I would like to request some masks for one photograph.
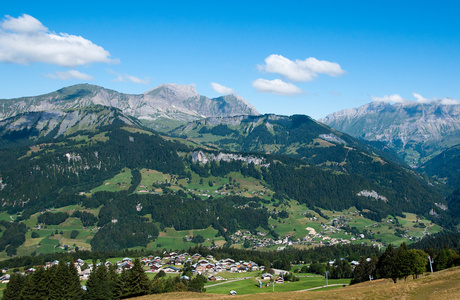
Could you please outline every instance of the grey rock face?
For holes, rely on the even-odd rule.
[[[347,133],[353,136],[372,141],[379,141],[384,142],[397,151],[411,165],[416,166],[443,150],[456,144],[460,143],[460,105],[447,105],[438,100],[430,103],[414,103],[392,104],[377,102],[370,103],[357,108],[343,110],[329,115],[319,121],[339,131]]]
[[[123,115],[117,109],[100,106],[96,106],[82,110],[77,109],[44,111],[23,113],[7,119],[0,121],[0,135],[13,132],[17,132],[25,130],[29,132],[30,138],[48,137],[55,138],[64,135],[73,133],[80,130],[90,130],[111,124],[117,120],[121,121],[128,126],[141,126],[140,122]]]
[[[257,110],[242,98],[234,95],[229,95],[213,99],[199,95],[193,85],[164,84],[145,93],[136,95],[122,93],[89,84],[81,84],[64,88],[55,92],[39,96],[0,100],[0,119],[4,119],[23,112],[57,110],[84,107],[96,104],[117,108],[121,110],[124,114],[147,120],[154,120],[160,118],[165,118],[183,121],[197,120],[206,117],[218,117],[240,115],[258,115]]]

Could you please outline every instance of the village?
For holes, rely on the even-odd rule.
[[[191,267],[192,271],[192,275],[201,275],[206,277],[209,282],[216,281],[224,281],[228,280],[228,276],[218,276],[224,272],[235,274],[236,279],[241,274],[249,272],[260,272],[260,280],[268,280],[272,282],[280,283],[284,282],[283,275],[288,274],[290,271],[269,269],[267,273],[264,266],[260,266],[256,263],[252,261],[236,261],[230,258],[216,260],[212,255],[204,256],[197,253],[191,255],[188,253],[180,253],[164,251],[161,257],[151,255],[140,259],[144,270],[147,274],[164,272],[165,274],[178,275],[183,273],[185,267]],[[92,263],[88,264],[88,261],[78,259],[73,261],[81,281],[86,281],[95,267]],[[127,257],[115,262],[105,261],[104,264],[107,268],[111,266],[116,266],[116,272],[120,274],[124,270],[128,270],[132,268],[134,264],[132,258]],[[0,278],[0,283],[8,283],[11,275],[7,267],[2,270],[3,275]],[[45,262],[44,269],[48,269],[59,264],[58,259],[50,262]],[[21,275],[27,275],[36,271],[36,268],[29,268],[23,271]],[[190,280],[190,276],[184,275],[180,279]],[[96,263],[96,267],[103,263]],[[244,278],[244,274],[240,277]]]

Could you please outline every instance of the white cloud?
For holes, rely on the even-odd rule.
[[[375,102],[395,103],[404,103],[408,101],[404,99],[399,95],[395,94],[391,95],[386,95],[382,97],[377,97],[371,96],[372,100]]]
[[[434,100],[427,99],[422,96],[419,94],[414,92],[413,95],[416,100],[416,102],[423,103],[429,103],[433,101]]]
[[[443,98],[439,100],[440,103],[444,105],[460,105],[460,100],[451,98]]]
[[[225,94],[223,95],[230,94],[235,94],[234,90],[231,88],[221,85],[217,83],[211,82],[211,85],[214,90],[215,91],[220,94]]]
[[[134,83],[145,84],[147,84],[151,81],[147,78],[142,79],[131,75],[125,74],[125,78],[129,81],[130,81]]]
[[[40,21],[29,15],[25,14],[17,18],[6,16],[6,19],[0,23],[0,62],[6,62],[20,64],[45,63],[68,67],[74,67],[80,65],[86,65],[94,63],[116,63],[120,61],[110,58],[110,53],[103,48],[80,36],[71,35],[66,33],[61,33],[57,34],[48,30]]]
[[[455,99],[451,98],[431,99],[424,98],[423,96],[419,94],[414,92],[412,96],[416,99],[414,100],[410,100],[404,99],[399,95],[395,94],[390,96],[386,95],[383,97],[377,97],[371,96],[372,100],[376,102],[394,103],[409,104],[417,103],[424,104],[429,104],[437,102],[438,103],[444,105],[460,105],[460,100]]]
[[[86,80],[93,80],[93,77],[87,74],[79,72],[80,71],[74,70],[68,70],[70,71],[61,72],[59,71],[54,74],[46,74],[45,76],[52,79],[67,80],[73,79]]]
[[[302,91],[300,88],[290,83],[285,82],[279,79],[269,80],[263,79],[261,78],[256,80],[252,83],[253,87],[259,92],[266,93],[270,93],[274,94],[292,96],[301,93]]]
[[[49,29],[42,25],[42,23],[33,17],[24,13],[21,17],[15,18],[7,15],[5,21],[1,25],[2,29],[6,31],[10,31],[20,33],[28,33],[41,32],[39,31],[45,32]]]
[[[106,69],[109,73],[118,76],[112,81],[119,82],[124,82],[129,81],[134,83],[143,84],[148,84],[150,81],[150,79],[146,77],[147,78],[142,79],[132,75],[126,74],[123,75],[116,72],[110,69]]]
[[[311,81],[320,74],[325,74],[336,77],[345,74],[345,72],[338,63],[326,61],[321,61],[313,57],[308,58],[304,60],[297,60],[293,61],[280,55],[272,54],[265,59],[265,65],[259,66],[259,69],[266,72],[279,74],[290,80],[297,81]]]

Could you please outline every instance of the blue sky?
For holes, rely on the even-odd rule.
[[[93,1],[8,1],[0,7],[0,99],[43,94],[74,84],[86,82],[126,93],[141,93],[163,83],[194,84],[200,94],[213,98],[232,91],[245,98],[261,112],[289,115],[299,113],[319,118],[338,110],[358,106],[373,101],[401,102],[406,101],[427,101],[444,98],[460,99],[459,83],[460,79],[460,2],[454,1],[285,1],[176,1],[170,4],[163,1],[125,1],[121,2]]]

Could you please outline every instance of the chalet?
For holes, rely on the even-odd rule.
[[[10,279],[11,275],[9,274],[7,274],[0,277],[0,282],[3,284],[8,283]]]
[[[242,266],[238,268],[238,272],[247,272],[248,268],[244,266]]]
[[[230,265],[235,263],[236,262],[232,259],[228,258],[223,260],[222,259],[222,263]]]
[[[230,271],[233,272],[237,272],[238,270],[238,266],[234,264],[230,266]]]
[[[281,277],[277,277],[275,281],[276,283],[281,284],[279,283],[284,283],[284,281],[283,277],[279,276]]]
[[[211,275],[211,276],[208,277],[208,280],[211,281],[216,281],[216,277]]]
[[[79,271],[80,280],[86,280],[88,279],[91,272],[91,270],[89,269],[85,269],[87,270],[84,270],[80,272]]]
[[[163,271],[170,273],[174,272],[178,272],[181,270],[172,266],[169,266],[164,268],[161,270],[165,270]]]
[[[201,273],[206,271],[206,267],[203,265],[197,265],[195,269],[197,272],[201,274]]]
[[[74,261],[74,265],[77,266],[83,266],[84,265],[84,261],[82,259],[78,259]]]
[[[133,260],[129,258],[125,258],[121,261],[124,262],[130,262]]]
[[[265,273],[261,275],[262,280],[271,280],[273,277],[273,275],[269,273]]]
[[[208,260],[214,260],[214,257],[211,255],[207,255],[206,258]]]
[[[197,259],[201,258],[201,255],[199,254],[194,254],[192,257],[192,259]]]
[[[161,267],[161,265],[154,264],[150,266],[150,270],[154,272],[159,270]]]
[[[223,272],[225,269],[221,266],[216,266],[214,270],[217,272]]]

